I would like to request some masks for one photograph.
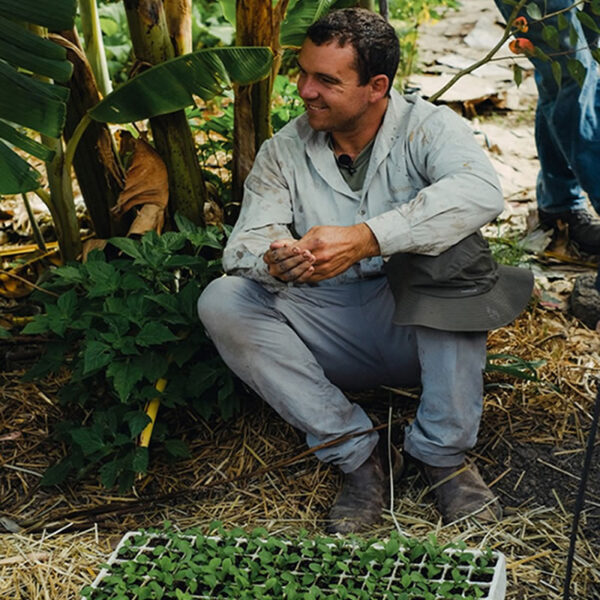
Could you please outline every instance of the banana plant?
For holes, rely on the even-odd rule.
[[[274,58],[269,77],[257,84],[235,87],[234,118],[234,145],[232,171],[232,195],[234,206],[240,207],[243,191],[243,184],[260,146],[272,133],[270,116],[272,87],[280,65],[283,49],[288,48],[297,48],[302,44],[308,28],[312,23],[332,10],[357,5],[357,0],[220,0],[224,16],[236,29],[236,44],[242,44],[267,46],[274,52]],[[233,213],[230,218],[235,219],[237,214]]]
[[[63,181],[70,176],[62,170],[62,147],[60,137],[65,124],[68,89],[55,83],[69,81],[73,66],[66,60],[66,51],[45,38],[46,30],[72,29],[76,11],[76,0],[0,0],[0,194],[14,194],[35,191],[47,205],[52,215],[62,256],[68,260],[76,257],[80,249],[79,231],[72,197]],[[13,147],[45,162],[51,194],[41,188],[41,176]],[[24,128],[39,133],[43,139],[41,143],[25,133]]]
[[[60,137],[66,118],[67,89],[42,80],[38,76],[60,82],[68,81],[72,72],[72,65],[66,59],[66,51],[48,40],[40,37],[13,19],[52,29],[67,29],[73,26],[76,9],[76,0],[0,0],[0,194],[16,194],[36,190],[40,187],[40,174],[8,145],[14,146],[39,159],[49,161],[54,157],[54,151],[23,133],[22,128],[27,128],[53,138]]]
[[[269,74],[273,57],[272,51],[265,47],[231,47],[204,49],[167,60],[139,74],[112,92],[91,109],[82,119],[70,140],[66,151],[65,168],[69,168],[79,140],[92,120],[102,123],[124,124],[147,119],[154,119],[175,114],[185,108],[195,104],[195,97],[208,100],[221,93],[235,82],[247,84],[260,80]]]

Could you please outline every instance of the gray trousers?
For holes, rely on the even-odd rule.
[[[385,277],[328,287],[299,286],[272,293],[256,282],[239,276],[227,276],[210,282],[197,303],[200,319],[224,360],[234,373],[254,390],[288,422],[306,434],[307,443],[311,447],[343,435],[368,429],[373,425],[361,407],[347,399],[340,389],[357,390],[379,386],[423,385],[416,420],[405,429],[405,448],[412,456],[434,466],[455,466],[462,462],[465,452],[475,445],[482,410],[483,373],[486,353],[486,333],[461,333],[441,331],[419,326],[397,326],[393,325],[394,301]],[[372,432],[315,453],[321,460],[337,464],[345,473],[354,470],[366,460],[377,443],[378,435]]]

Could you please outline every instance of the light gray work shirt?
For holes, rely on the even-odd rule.
[[[263,256],[272,241],[283,238],[302,237],[312,226],[323,225],[349,226],[364,222],[370,227],[379,244],[381,256],[362,260],[343,273],[317,285],[333,285],[383,274],[383,259],[399,252],[406,252],[437,255],[495,218],[503,210],[503,199],[499,181],[487,157],[462,119],[447,107],[437,107],[416,96],[402,96],[392,90],[385,117],[376,136],[362,190],[352,191],[339,172],[326,132],[313,131],[305,114],[295,119],[262,145],[246,181],[241,212],[224,251],[223,265],[226,272],[252,278],[272,290],[288,286],[269,275]]]

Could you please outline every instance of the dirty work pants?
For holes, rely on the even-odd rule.
[[[453,333],[426,328],[393,325],[394,301],[385,277],[328,287],[297,286],[273,294],[254,281],[239,276],[227,276],[211,282],[197,302],[200,319],[224,360],[234,373],[253,389],[288,422],[306,434],[307,443],[311,447],[346,434],[369,429],[372,423],[362,408],[348,400],[340,389],[355,390],[384,385],[422,385],[422,394],[415,421],[405,431],[405,448],[412,456],[434,466],[453,466],[461,463],[465,452],[475,444],[482,408],[482,373],[485,363],[486,333]],[[378,441],[378,435],[372,432],[315,453],[322,461],[335,463],[346,473],[358,468],[368,457]]]

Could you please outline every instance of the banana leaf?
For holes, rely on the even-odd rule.
[[[51,149],[27,137],[22,131],[24,127],[51,137],[59,137],[65,124],[68,89],[35,79],[33,75],[45,77],[55,81],[64,82],[70,78],[73,66],[67,61],[65,49],[32,33],[14,19],[53,29],[68,29],[73,27],[76,10],[76,0],[0,0],[0,194],[13,194],[27,192],[39,187],[39,173],[17,154],[3,140],[38,158],[52,160],[53,154]]]
[[[0,56],[9,63],[50,78],[56,81],[65,82],[69,80],[72,70],[71,64],[66,59],[66,50],[46,39],[42,38],[0,15]]]
[[[356,0],[296,0],[296,2],[290,2],[285,18],[281,25],[280,34],[280,43],[282,47],[300,47],[305,38],[308,27],[314,22],[325,15],[332,10],[356,6]]]
[[[73,26],[77,5],[77,0],[0,0],[0,15],[4,16],[10,19],[17,19],[45,27],[51,30],[57,30],[68,29]]]
[[[126,123],[173,112],[194,104],[193,96],[198,96],[205,101],[221,93],[223,89],[233,83],[248,84],[262,79],[269,74],[273,56],[271,49],[264,47],[233,47],[204,49],[174,58],[159,64],[138,75],[108,95],[89,112],[92,119],[102,122],[113,123]]]
[[[13,151],[0,139],[0,192],[9,194],[16,193],[22,189],[31,190],[39,188],[39,173],[34,169],[23,159]]]

